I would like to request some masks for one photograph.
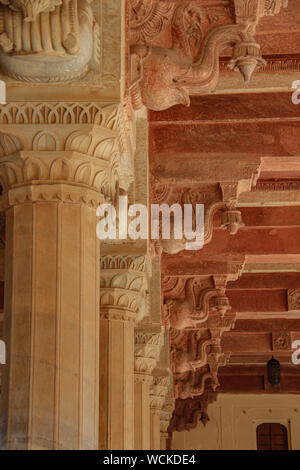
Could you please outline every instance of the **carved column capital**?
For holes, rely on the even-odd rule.
[[[91,4],[93,0],[80,1],[76,0],[1,0],[0,13],[2,19],[0,29],[0,60],[1,68],[5,74],[16,80],[32,83],[52,83],[70,81],[81,78],[90,70],[99,68],[100,62],[99,52],[100,46],[100,28],[95,17]]]
[[[160,325],[153,325],[139,324],[135,330],[135,381],[146,381],[148,376],[151,384],[153,380],[152,373],[156,366],[159,359],[163,340],[161,329]]]
[[[147,300],[146,296],[147,282],[147,278],[146,273],[148,260],[148,256],[124,256],[120,255],[116,256],[107,255],[102,257],[100,263],[101,282],[100,283],[100,317],[113,320],[132,321],[140,321],[147,313]]]

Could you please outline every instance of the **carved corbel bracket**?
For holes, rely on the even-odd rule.
[[[203,185],[198,187],[188,188],[178,185],[164,184],[160,183],[154,179],[152,193],[152,203],[157,204],[166,204],[170,207],[178,203],[182,209],[182,215],[184,212],[184,207],[187,203],[192,206],[193,227],[195,228],[196,214],[196,205],[201,203],[204,207],[204,245],[208,244],[212,239],[214,224],[214,218],[217,212],[222,211],[222,215],[221,228],[227,230],[231,235],[235,235],[244,225],[242,218],[241,212],[236,208],[240,195],[251,190],[256,184],[259,177],[261,164],[260,162],[249,163],[240,167],[237,171],[235,181],[223,181],[217,184],[211,185]],[[171,240],[161,239],[153,242],[154,246],[153,253],[158,254],[164,252],[170,254],[176,254],[186,249],[188,241],[183,233],[183,238],[179,240],[174,238],[174,223],[171,218]]]
[[[211,24],[209,20],[209,7],[204,8],[193,4],[178,5],[171,2],[143,1],[131,0],[129,8],[131,17],[130,32],[132,56],[135,69],[131,74],[133,79],[129,87],[132,105],[136,109],[144,105],[150,109],[157,110],[166,109],[176,104],[182,104],[189,105],[189,95],[211,92],[216,87],[219,76],[219,56],[222,50],[228,47],[233,47],[233,57],[230,65],[233,69],[241,72],[246,82],[250,80],[252,73],[266,63],[261,56],[260,46],[254,39],[255,29],[261,17],[278,13],[282,6],[287,6],[287,2],[283,0],[233,0],[234,16],[230,10],[221,18],[217,17],[217,24]],[[165,39],[167,32],[171,38],[168,43]]]
[[[208,408],[209,404],[215,402],[217,398],[217,393],[210,391],[206,391],[201,397],[193,398],[195,399],[190,398],[183,400],[178,398],[175,403],[175,408],[170,424],[169,428],[169,432],[179,431],[178,432],[184,431],[188,431],[197,427],[199,419],[203,423],[204,427],[209,420],[208,412]]]
[[[177,330],[182,330],[186,328],[198,328],[207,321],[210,312],[215,310],[222,318],[230,308],[228,299],[225,294],[226,286],[229,276],[214,276],[214,278],[200,276],[184,278],[163,278],[162,289],[163,287],[163,307],[164,321],[166,328],[173,328]]]

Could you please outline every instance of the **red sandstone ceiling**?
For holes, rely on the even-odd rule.
[[[194,426],[195,410],[206,420],[206,404],[214,399],[213,392],[283,392],[300,393],[300,369],[291,362],[292,342],[300,338],[300,303],[300,268],[300,107],[292,103],[291,92],[272,92],[272,78],[275,72],[283,75],[292,70],[300,70],[300,2],[291,0],[287,9],[282,9],[279,15],[262,19],[257,29],[256,40],[261,44],[263,56],[269,61],[263,70],[268,72],[270,82],[265,93],[246,93],[216,94],[193,96],[190,107],[179,105],[164,111],[149,111],[149,133],[151,196],[153,202],[181,203],[188,192],[190,200],[204,203],[208,216],[206,222],[206,244],[201,251],[183,251],[162,256],[163,309],[166,323],[171,330],[171,346],[177,403],[170,429],[184,429]],[[185,323],[178,313],[187,297],[193,308],[202,313],[201,300],[204,289],[221,289],[223,297],[217,307],[221,311],[230,306],[221,325]],[[266,377],[266,363],[273,354],[282,364],[282,378],[280,387],[273,391]],[[240,212],[243,224],[234,236],[224,229],[224,210],[231,211],[233,199],[235,209]],[[219,345],[208,353],[213,355],[211,362],[202,364],[203,344],[211,338],[210,334],[219,335]],[[226,50],[221,59],[221,74],[234,74],[224,69],[229,55]],[[218,8],[227,8],[228,2],[203,2],[199,3]],[[205,379],[210,369],[216,372],[214,377]],[[235,195],[229,197],[227,192],[234,187]],[[196,364],[195,370],[189,370],[190,361]],[[194,290],[189,298],[189,289],[191,284]],[[179,325],[185,327],[178,332]]]

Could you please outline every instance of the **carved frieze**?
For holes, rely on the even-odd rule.
[[[208,411],[208,405],[216,401],[217,397],[217,392],[207,391],[200,397],[196,398],[190,398],[183,400],[178,398],[175,403],[175,409],[173,413],[169,428],[169,432],[179,431],[178,432],[184,431],[188,431],[197,427],[199,419],[203,423],[204,427],[209,420]]]

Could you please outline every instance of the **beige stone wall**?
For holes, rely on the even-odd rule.
[[[240,395],[223,394],[219,396],[216,402],[208,407],[208,412],[210,417],[210,421],[205,428],[200,421],[196,428],[189,431],[177,432],[173,434],[172,450],[256,450],[256,429],[259,424],[267,422],[270,423],[274,422],[283,424],[287,427],[288,431],[290,449],[296,450],[300,449],[300,395],[279,395],[275,394],[255,395],[246,394]]]

